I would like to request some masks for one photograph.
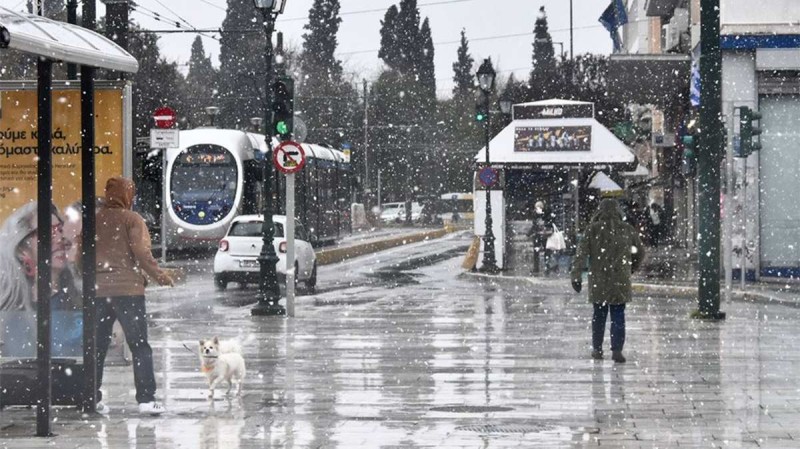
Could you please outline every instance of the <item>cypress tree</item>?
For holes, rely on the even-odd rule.
[[[261,26],[263,19],[260,13],[253,6],[252,0],[228,0],[227,13],[222,25],[222,29],[253,29],[257,32],[247,33],[223,33],[220,42],[220,66],[219,103],[220,111],[219,122],[221,126],[244,129],[250,127],[250,117],[265,117],[266,62],[265,58],[266,38]]]
[[[308,141],[321,142],[336,146],[342,143],[342,131],[348,127],[352,113],[345,96],[346,90],[342,84],[342,64],[335,56],[337,45],[337,35],[341,21],[339,15],[340,5],[339,0],[315,0],[309,11],[309,21],[304,27],[307,31],[303,36],[303,51],[300,61],[302,76],[296,100],[297,105],[307,123],[309,130]]]
[[[457,51],[457,59],[452,65],[454,73],[453,79],[454,85],[452,93],[454,97],[465,97],[470,95],[474,85],[474,81],[473,68],[474,60],[469,53],[468,41],[466,37],[466,32],[462,28],[461,35],[461,40],[460,45]]]
[[[556,94],[557,84],[557,68],[555,59],[552,39],[548,30],[547,16],[543,5],[535,22],[532,61],[533,68],[530,77],[530,86],[534,99],[544,99],[549,98]]]
[[[189,70],[186,78],[187,84],[187,105],[188,109],[185,113],[189,128],[200,126],[206,122],[204,108],[208,106],[216,106],[216,100],[218,76],[217,70],[213,66],[210,58],[206,55],[201,37],[197,36],[192,44],[191,54],[189,62]]]

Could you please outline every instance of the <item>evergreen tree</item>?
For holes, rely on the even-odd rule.
[[[547,16],[543,5],[535,22],[532,61],[533,68],[531,73],[529,82],[533,99],[545,99],[550,98],[557,94],[558,83],[557,85],[558,76],[556,60],[554,56],[553,42],[548,30]]]
[[[382,75],[376,88],[378,95],[385,99],[391,99],[391,103],[377,103],[374,116],[389,120],[390,127],[378,133],[384,140],[376,139],[378,145],[394,148],[394,152],[403,156],[401,167],[404,171],[401,179],[396,183],[389,182],[386,187],[395,188],[396,199],[407,199],[412,191],[431,194],[440,183],[434,174],[432,161],[425,161],[430,155],[427,147],[441,139],[435,126],[436,112],[436,90],[434,68],[434,51],[429,20],[420,23],[420,16],[416,0],[401,0],[399,7],[393,5],[387,11],[382,22],[380,57],[390,69]],[[403,179],[413,179],[413,185],[404,185]],[[411,143],[424,141],[429,143],[425,146]],[[398,174],[397,166],[389,172]],[[391,107],[392,111],[381,109]],[[406,145],[403,149],[396,145]],[[379,165],[385,161],[379,160]]]
[[[381,47],[379,51],[379,56],[389,68],[396,70],[405,75],[418,75],[423,57],[422,45],[423,41],[420,29],[420,17],[416,0],[401,0],[399,9],[394,4],[389,8],[381,24]]]
[[[457,59],[452,65],[454,73],[453,82],[454,80],[453,97],[466,97],[471,95],[474,86],[473,69],[474,60],[469,53],[468,42],[465,30],[461,30],[461,40],[460,45],[457,51]]]
[[[339,15],[340,5],[339,0],[315,0],[309,11],[309,21],[304,27],[307,31],[303,36],[303,52],[300,58],[301,80],[297,90],[296,105],[308,127],[308,140],[312,142],[326,143],[333,146],[338,146],[350,137],[353,113],[352,100],[353,89],[346,86],[342,78],[342,64],[335,56],[337,45],[337,35],[341,21]],[[352,91],[349,97],[347,91]]]
[[[260,12],[255,9],[251,0],[228,0],[228,9],[222,28],[232,30],[255,29],[259,32],[247,33],[223,33],[220,42],[219,105],[220,109],[219,124],[223,126],[243,129],[250,127],[250,117],[265,117],[265,94],[266,62],[265,58],[266,38],[260,26],[263,20]]]
[[[192,128],[204,125],[206,120],[204,108],[208,106],[216,106],[218,75],[217,71],[213,66],[210,58],[206,55],[201,37],[197,36],[192,45],[191,54],[189,62],[189,70],[186,78],[187,96],[187,110],[185,114],[187,121],[187,128]]]

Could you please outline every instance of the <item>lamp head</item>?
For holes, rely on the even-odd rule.
[[[496,73],[492,66],[491,60],[490,58],[486,58],[479,68],[476,74],[480,88],[486,92],[491,91],[494,87]]]
[[[255,7],[260,10],[267,12],[272,12],[276,14],[282,14],[287,0],[253,0]]]

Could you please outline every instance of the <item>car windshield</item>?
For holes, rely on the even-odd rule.
[[[240,221],[232,224],[231,228],[227,236],[238,237],[262,237],[262,221]],[[284,235],[283,225],[279,223],[274,223],[274,237],[282,238]]]

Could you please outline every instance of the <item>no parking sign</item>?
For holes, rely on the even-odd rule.
[[[273,150],[273,164],[278,170],[285,174],[292,174],[301,170],[305,164],[305,155],[304,151],[299,143],[292,141],[284,141]]]

